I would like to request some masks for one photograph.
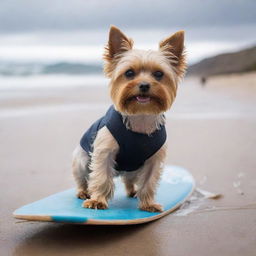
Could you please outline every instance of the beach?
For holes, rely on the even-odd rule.
[[[8,82],[13,85],[0,87],[0,139],[1,143],[0,154],[0,174],[1,204],[0,239],[1,255],[153,255],[218,255],[247,256],[256,254],[256,122],[256,72],[210,77],[204,87],[196,77],[186,77],[179,87],[177,98],[171,110],[166,114],[168,139],[168,151],[167,164],[179,165],[189,169],[196,181],[198,187],[211,192],[219,193],[223,196],[217,200],[205,200],[200,207],[185,215],[171,214],[152,223],[133,226],[84,226],[20,221],[12,217],[12,212],[19,207],[75,185],[71,173],[71,155],[81,136],[91,123],[104,114],[111,102],[108,93],[107,80],[100,79],[92,85],[81,77],[72,81],[72,77],[63,78],[67,85],[63,86],[59,83],[55,86],[44,86],[43,79],[38,79],[41,84],[37,87],[27,78],[23,78],[23,86],[17,86],[13,80]],[[57,80],[51,80],[54,84]]]

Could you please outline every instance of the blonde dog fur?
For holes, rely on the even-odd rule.
[[[146,51],[133,49],[133,41],[129,39],[117,28],[112,25],[109,35],[109,41],[106,47],[104,57],[105,62],[104,69],[106,76],[110,78],[110,93],[115,109],[121,113],[123,117],[123,121],[127,128],[135,132],[142,133],[150,135],[162,125],[164,125],[165,121],[163,113],[169,109],[174,101],[179,80],[184,74],[186,66],[184,54],[184,32],[180,31],[159,43],[159,51]],[[78,197],[85,200],[82,206],[87,208],[104,209],[108,208],[108,200],[114,195],[114,183],[113,178],[120,174],[127,190],[127,196],[132,197],[137,196],[139,203],[139,208],[146,211],[154,212],[163,210],[161,205],[155,202],[154,197],[163,168],[167,148],[166,143],[137,170],[129,172],[114,170],[115,159],[119,149],[118,144],[106,126],[98,131],[93,144],[94,151],[89,155],[78,145],[73,154],[73,161],[72,165],[74,178],[77,184]],[[143,81],[150,84],[150,91],[142,97],[149,99],[147,103],[143,103],[136,101],[136,97],[139,93],[138,85]],[[124,75],[127,70],[132,70],[135,74],[133,78],[128,78]],[[163,75],[160,80],[154,76],[155,72],[160,71]]]

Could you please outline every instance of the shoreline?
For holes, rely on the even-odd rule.
[[[191,77],[185,78],[178,88],[178,95],[170,112],[177,114],[210,113],[220,113],[245,115],[249,114],[253,116],[256,112],[254,108],[256,100],[256,72],[239,75],[219,76],[209,78],[204,88],[199,83],[199,78]],[[69,107],[73,109],[76,104],[78,108],[94,108],[102,105],[106,106],[111,104],[109,93],[108,82],[95,85],[87,84],[82,80],[82,84],[74,85],[70,84],[63,87],[57,87],[46,84],[45,87],[36,88],[20,88],[16,90],[11,89],[9,90],[0,91],[0,113],[5,112],[24,109],[25,110],[34,109],[36,107],[40,109],[44,107],[49,108],[63,108],[63,106]],[[59,84],[58,77],[56,79]]]

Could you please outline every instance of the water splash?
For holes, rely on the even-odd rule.
[[[203,190],[199,188],[196,188],[189,199],[182,204],[182,206],[175,212],[174,213],[175,216],[186,216],[200,209],[200,208],[207,199],[218,199],[222,197],[222,195]]]

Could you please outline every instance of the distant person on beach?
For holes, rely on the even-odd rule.
[[[203,87],[206,86],[207,78],[205,77],[201,77],[200,81],[201,83],[202,88]]]

